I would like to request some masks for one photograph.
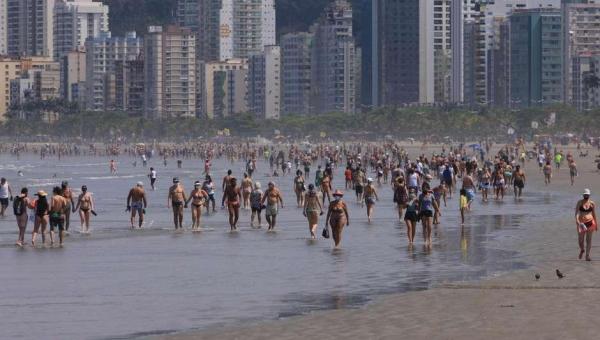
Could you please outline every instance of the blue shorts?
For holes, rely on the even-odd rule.
[[[473,201],[475,197],[475,193],[473,189],[468,189],[466,190],[467,196],[468,201]]]

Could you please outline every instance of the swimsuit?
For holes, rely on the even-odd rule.
[[[136,201],[131,203],[131,209],[138,212],[140,214],[144,213],[143,212],[143,202],[139,201]]]
[[[55,227],[60,231],[64,230],[64,226],[65,216],[60,212],[51,212],[49,221],[50,223],[50,231],[53,231]]]

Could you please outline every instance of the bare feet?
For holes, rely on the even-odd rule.
[[[581,260],[582,259],[584,254],[584,250],[580,250],[580,252],[578,258]]]

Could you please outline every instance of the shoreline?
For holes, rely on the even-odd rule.
[[[527,227],[527,240],[518,240],[505,250],[517,251],[519,259],[528,265],[527,269],[510,270],[498,276],[467,281],[439,284],[429,289],[376,296],[373,300],[358,308],[337,309],[311,312],[307,314],[272,320],[251,321],[240,325],[225,325],[148,337],[154,339],[178,340],[199,339],[259,339],[272,338],[293,340],[310,338],[395,339],[400,335],[404,338],[417,338],[452,339],[461,337],[498,339],[565,338],[590,338],[597,334],[600,329],[587,321],[586,316],[600,300],[596,295],[600,290],[600,264],[577,260],[577,242],[571,213],[583,187],[592,189],[592,200],[600,196],[600,183],[593,156],[584,159],[576,156],[579,172],[574,186],[570,186],[568,170],[563,167],[547,188],[534,160],[526,164],[527,186],[542,194],[560,193],[573,197],[573,201],[564,202],[565,212],[564,217],[539,223],[532,222]],[[559,269],[567,276],[558,280],[555,269]],[[592,259],[598,258],[594,252],[598,247],[593,247]],[[541,273],[539,281],[534,278],[535,273]],[[505,199],[513,199],[510,191]]]

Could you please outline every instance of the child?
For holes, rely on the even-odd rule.
[[[460,192],[460,205],[461,221],[461,225],[464,225],[465,219],[464,215],[466,210],[468,209],[468,204],[469,204],[467,196],[467,192],[465,189],[461,189]]]

